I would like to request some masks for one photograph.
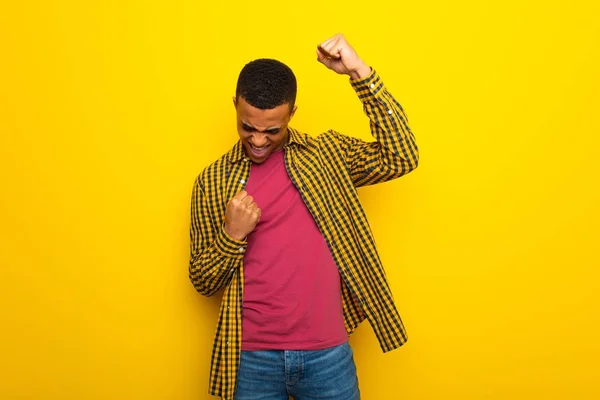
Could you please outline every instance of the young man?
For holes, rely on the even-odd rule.
[[[398,348],[408,339],[393,300],[356,188],[397,178],[415,169],[418,162],[418,149],[402,108],[387,90],[377,73],[364,63],[342,35],[337,35],[317,46],[317,60],[336,73],[348,75],[369,119],[374,142],[365,142],[330,130],[314,138],[287,126],[295,113],[296,79],[288,67],[276,60],[260,59],[247,64],[240,73],[234,103],[237,113],[237,127],[240,139],[231,150],[204,170],[196,180],[192,198],[190,279],[200,293],[209,296],[224,288],[213,351],[210,378],[210,393],[228,399],[287,400],[289,395],[298,400],[355,400],[360,398],[356,372],[348,337],[365,318],[369,321],[384,352]]]

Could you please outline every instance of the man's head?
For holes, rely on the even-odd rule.
[[[264,162],[272,152],[281,148],[288,141],[288,124],[297,109],[295,103],[297,88],[296,79],[291,69],[281,62],[270,59],[258,59],[247,64],[241,71],[238,79],[234,103],[237,114],[237,129],[244,146],[247,155],[256,163]]]

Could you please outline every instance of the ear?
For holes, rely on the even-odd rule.
[[[296,106],[295,104],[294,107],[290,114],[290,119],[294,116],[296,111],[298,108],[297,104]]]
[[[234,108],[238,109],[237,108],[237,99],[235,95],[232,99],[233,101]]]

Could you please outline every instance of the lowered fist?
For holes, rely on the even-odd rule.
[[[317,59],[328,68],[339,74],[344,74],[349,75],[354,80],[366,77],[370,74],[371,68],[365,64],[342,34],[338,34],[323,42],[317,46]]]
[[[238,240],[244,240],[248,234],[252,232],[260,219],[261,211],[253,200],[253,197],[248,195],[246,191],[242,190],[231,199],[226,208],[224,230],[232,238]]]

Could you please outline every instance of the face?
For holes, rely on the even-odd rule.
[[[297,109],[296,105],[293,110],[290,110],[289,104],[284,104],[271,109],[265,110],[259,109],[247,103],[243,97],[239,97],[238,99],[234,98],[234,104],[237,114],[237,125],[238,133],[243,144],[246,155],[255,163],[261,163],[265,161],[271,153],[280,149],[288,142],[288,124]]]

